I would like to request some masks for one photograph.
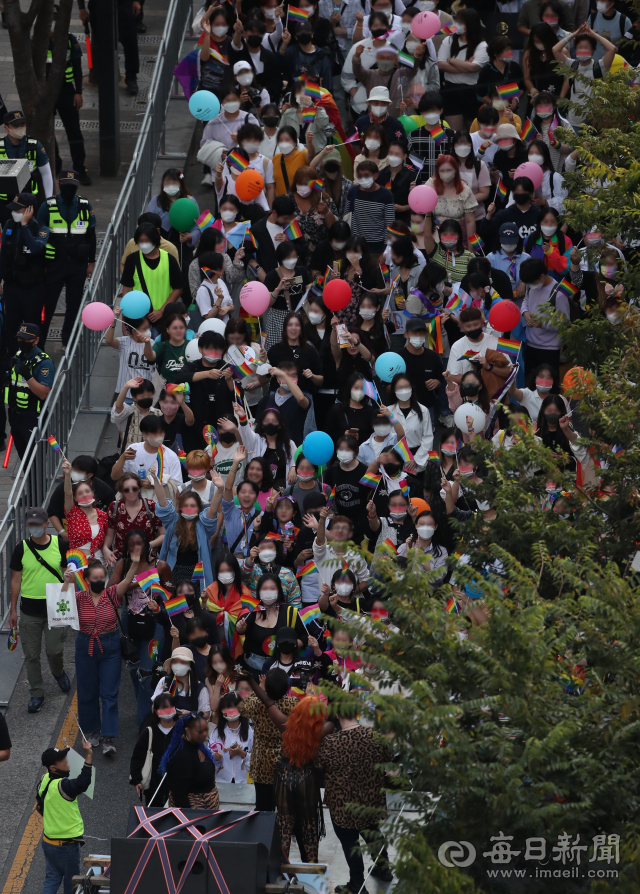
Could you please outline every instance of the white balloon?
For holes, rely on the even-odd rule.
[[[224,336],[226,325],[223,321],[213,318],[203,320],[198,330],[198,335],[200,335],[207,331],[214,331]]]
[[[185,357],[187,361],[192,362],[199,360],[201,357],[200,351],[198,347],[198,337],[190,341],[187,345],[185,352]]]
[[[474,404],[465,402],[455,410],[454,421],[458,429],[462,432],[467,432],[468,428],[466,418],[467,416],[473,418],[473,433],[478,434],[484,432],[486,421],[486,415],[480,406]]]

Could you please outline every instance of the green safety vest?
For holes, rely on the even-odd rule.
[[[24,157],[29,163],[29,169],[31,173],[30,188],[32,194],[37,195],[39,190],[38,183],[35,174],[37,167],[37,146],[38,142],[36,139],[27,137],[27,149]],[[5,139],[9,138],[6,136],[0,139],[0,159],[8,159],[5,146]],[[0,201],[8,201],[9,195],[0,193]]]
[[[46,201],[49,215],[48,225],[50,230],[50,238],[45,249],[45,257],[50,260],[55,258],[57,245],[63,243],[69,236],[86,236],[89,228],[90,206],[87,199],[78,196],[79,210],[75,219],[69,223],[61,216],[56,197],[52,197]]]
[[[54,777],[50,784],[44,800],[43,821],[43,830],[46,837],[52,839],[72,839],[81,837],[84,832],[84,826],[77,799],[71,801],[66,799],[60,791],[60,784],[62,780]],[[47,772],[41,782],[37,794],[42,795],[51,778]]]
[[[68,44],[68,52],[66,61],[65,76],[65,83],[73,83],[74,79],[73,74],[73,66],[71,62],[71,55],[72,47],[71,38],[69,35]],[[46,63],[50,64],[52,63],[53,51],[51,47],[47,52]]]
[[[40,412],[41,406],[41,401],[31,390],[27,384],[27,379],[17,373],[17,367],[21,361],[20,356],[20,351],[13,358],[9,383],[5,387],[4,402],[14,409]],[[33,358],[25,363],[29,370],[31,378],[36,367],[42,360],[51,358],[45,352],[41,351]]]
[[[164,305],[172,290],[169,272],[169,254],[160,248],[160,262],[154,271],[144,262],[144,256],[139,250],[134,275],[134,289],[142,291],[149,297],[153,310],[160,310]],[[142,269],[142,278],[141,280],[138,269]]]
[[[21,595],[30,599],[46,599],[46,584],[60,582],[54,579],[52,573],[43,566],[36,558],[28,545],[28,541],[23,541]],[[61,554],[57,537],[52,536],[51,541],[47,548],[36,550],[39,556],[54,570],[58,570],[62,579],[61,560]]]

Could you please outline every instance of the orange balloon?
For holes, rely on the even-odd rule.
[[[410,503],[417,508],[418,514],[419,515],[424,512],[431,511],[428,503],[424,499],[418,498],[411,498]]]
[[[564,394],[571,399],[580,399],[586,395],[592,388],[596,381],[594,373],[581,367],[572,367],[565,375],[562,383]]]
[[[235,182],[236,192],[240,200],[247,202],[257,197],[264,190],[264,178],[260,173],[252,169],[248,169],[239,174]]]

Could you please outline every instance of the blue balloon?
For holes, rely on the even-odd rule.
[[[221,106],[219,99],[211,92],[207,90],[200,90],[193,93],[189,100],[189,109],[192,115],[199,120],[208,121],[218,116],[220,112]]]
[[[320,466],[328,462],[332,456],[334,451],[334,446],[333,441],[327,433],[320,431],[315,431],[307,435],[303,442],[302,446],[304,455],[312,464]]]
[[[400,355],[394,352],[386,352],[378,357],[375,363],[375,372],[379,379],[385,382],[390,383],[396,374],[406,372],[406,363]]]
[[[124,295],[121,300],[120,305],[123,315],[131,320],[138,320],[145,316],[151,309],[151,303],[149,298],[143,291],[134,290]]]

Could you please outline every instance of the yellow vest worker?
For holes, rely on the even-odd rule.
[[[156,327],[166,304],[178,301],[182,292],[182,275],[179,264],[171,255],[159,248],[160,242],[160,235],[156,227],[149,223],[142,223],[136,230],[133,237],[139,249],[126,258],[121,278],[123,289],[123,295],[132,290],[138,290],[149,296],[151,303],[151,310],[147,315],[150,322]]]

